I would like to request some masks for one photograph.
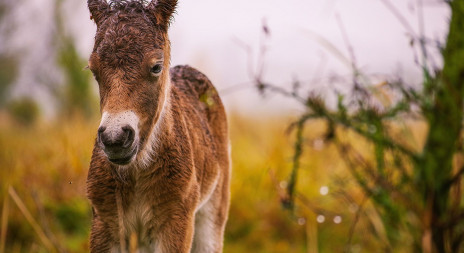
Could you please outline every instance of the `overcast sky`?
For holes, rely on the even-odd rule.
[[[302,83],[323,94],[330,93],[326,82],[308,82],[333,75],[345,75],[350,73],[350,68],[340,61],[315,38],[320,37],[325,38],[347,56],[348,52],[341,30],[340,21],[346,32],[355,54],[357,63],[365,73],[374,73],[389,76],[402,72],[408,81],[417,83],[420,79],[420,72],[414,62],[414,57],[405,28],[380,0],[236,0],[232,1],[220,0],[179,0],[179,7],[170,31],[172,46],[172,65],[189,64],[203,71],[213,82],[221,93],[228,109],[258,113],[280,111],[294,107],[278,97],[271,96],[263,100],[250,85],[241,85],[250,81],[250,58],[256,66],[262,35],[262,27],[265,22],[270,30],[270,36],[265,43],[267,50],[265,61],[265,81],[285,85],[296,79],[307,81]],[[29,59],[23,63],[22,77],[18,79],[17,93],[27,93],[34,84],[34,77],[27,76],[28,70],[44,61],[39,50],[49,44],[45,39],[52,17],[51,0],[23,0],[21,9],[17,14],[17,27],[12,40],[18,48],[28,48]],[[86,1],[78,0],[65,0],[66,27],[76,40],[79,51],[86,59],[90,54],[96,27],[89,18]],[[444,41],[447,31],[449,12],[447,5],[437,0],[424,0],[424,22],[425,32],[428,37]],[[418,4],[421,0],[390,0],[416,32],[419,31]],[[251,48],[251,57],[244,48],[244,44]]]

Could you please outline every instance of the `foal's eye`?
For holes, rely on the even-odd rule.
[[[157,75],[157,74],[161,73],[162,69],[162,65],[160,64],[156,64],[151,68],[150,72],[153,74]]]

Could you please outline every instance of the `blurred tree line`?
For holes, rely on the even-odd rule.
[[[66,32],[63,21],[63,14],[61,6],[65,0],[55,0],[55,16],[57,27],[57,31],[56,38],[58,46],[57,51],[57,62],[62,71],[65,76],[65,86],[59,95],[62,115],[72,116],[77,113],[87,117],[92,116],[96,111],[96,99],[92,91],[91,86],[92,75],[89,70],[84,71],[85,66],[87,66],[87,60],[82,58],[78,53],[73,38],[68,34]]]
[[[407,24],[403,23],[409,32],[412,47],[418,47],[421,54],[421,60],[418,64],[423,74],[423,84],[419,89],[410,87],[398,78],[376,85],[370,82],[369,77],[363,74],[356,64],[355,57],[346,35],[344,34],[352,65],[352,91],[347,95],[338,94],[338,102],[334,109],[323,98],[312,93],[308,95],[301,94],[298,83],[293,84],[293,90],[285,90],[271,83],[265,81],[259,72],[254,78],[257,87],[260,92],[275,92],[296,100],[301,103],[305,111],[291,127],[296,136],[294,146],[293,167],[289,180],[286,193],[281,199],[283,206],[291,210],[303,204],[296,198],[298,189],[298,173],[301,168],[300,161],[307,142],[304,136],[305,127],[310,121],[321,120],[325,122],[326,130],[322,137],[325,143],[335,146],[350,171],[352,176],[363,191],[365,198],[372,202],[382,221],[380,229],[373,229],[373,237],[381,237],[380,233],[386,233],[387,241],[381,250],[385,252],[395,252],[405,244],[409,246],[411,252],[464,252],[464,199],[462,195],[464,167],[463,145],[464,53],[464,0],[445,1],[451,9],[448,37],[444,46],[425,37],[421,28],[418,35]],[[418,124],[425,124],[427,129],[424,145],[417,147],[405,137],[413,134]],[[433,66],[428,49],[432,45],[439,45],[444,63],[442,67]],[[348,133],[353,134],[369,148],[370,152],[361,152],[360,148],[346,138]],[[356,224],[354,224],[347,240],[346,252],[352,252],[351,240]],[[398,17],[398,12],[388,0],[383,0],[384,5]],[[356,216],[363,215],[363,203],[358,203],[360,207]],[[268,28],[264,27],[263,32],[268,34]]]
[[[63,3],[67,0],[51,0],[53,4],[54,10],[55,27],[48,28],[53,29],[52,38],[53,43],[49,44],[50,55],[55,58],[54,62],[61,76],[62,81],[52,80],[48,78],[39,79],[34,83],[28,85],[41,85],[54,99],[55,108],[58,108],[54,113],[60,117],[71,117],[77,114],[86,117],[90,117],[94,115],[97,110],[97,101],[92,88],[92,80],[90,71],[86,70],[87,61],[80,56],[76,48],[74,40],[70,33],[68,32],[63,19]],[[37,99],[30,94],[18,97],[12,97],[13,86],[19,74],[21,52],[15,52],[4,46],[0,51],[0,109],[5,111],[20,123],[24,125],[31,125],[38,119],[41,113],[40,106],[37,102]],[[21,2],[8,0],[0,2],[0,22],[4,26],[0,33],[0,39],[5,42],[14,31],[12,18],[9,14],[13,8],[21,8]],[[48,73],[41,73],[45,75]]]

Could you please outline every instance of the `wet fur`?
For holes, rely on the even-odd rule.
[[[206,76],[189,66],[177,66],[169,70],[169,56],[170,52],[167,29],[176,1],[158,0],[155,7],[152,2],[146,7],[139,1],[132,2],[122,1],[108,5],[89,0],[89,8],[98,27],[94,49],[89,64],[100,86],[101,108],[111,112],[131,108],[141,117],[139,152],[135,161],[129,165],[121,166],[110,163],[99,145],[94,146],[87,182],[87,194],[92,204],[93,217],[90,241],[90,252],[126,252],[133,246],[141,252],[221,252],[224,231],[229,205],[229,184],[230,176],[228,131],[225,111],[217,92]],[[147,54],[157,49],[163,50],[165,71],[157,80],[151,79],[144,70]]]

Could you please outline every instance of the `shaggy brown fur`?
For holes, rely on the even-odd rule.
[[[115,1],[111,5],[101,0],[88,0],[89,9],[97,27],[94,49],[89,61],[89,66],[99,84],[101,107],[102,112],[114,113],[129,110],[138,116],[139,140],[136,147],[137,153],[135,159],[127,165],[119,165],[110,162],[98,140],[94,148],[87,181],[87,194],[92,204],[93,216],[90,243],[90,252],[124,252],[132,250],[143,252],[221,252],[223,236],[229,205],[229,179],[230,175],[228,130],[224,109],[216,90],[206,76],[189,66],[179,66],[169,69],[170,50],[167,29],[176,4],[176,0],[161,0],[150,2],[147,7],[140,1]],[[149,71],[156,62],[163,62],[163,70],[160,76],[153,76]]]

